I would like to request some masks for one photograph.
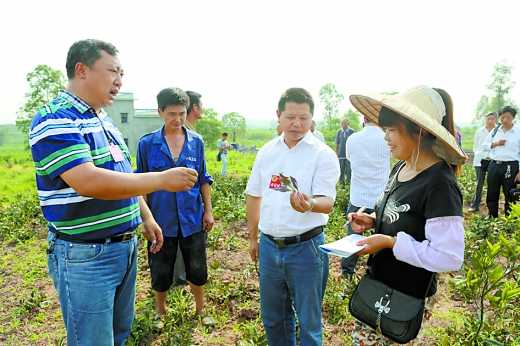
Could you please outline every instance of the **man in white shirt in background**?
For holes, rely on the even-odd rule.
[[[498,212],[500,192],[501,187],[505,196],[505,216],[509,215],[511,198],[510,191],[520,179],[519,165],[520,159],[520,128],[512,122],[516,115],[516,110],[510,106],[506,106],[500,111],[499,115],[501,124],[495,134],[491,133],[487,136],[484,146],[490,149],[490,161],[487,180],[488,186],[486,201],[490,217],[498,217]]]
[[[489,159],[489,154],[490,148],[483,145],[488,135],[492,132],[496,125],[497,116],[497,112],[492,112],[486,115],[485,126],[484,126],[476,131],[474,138],[473,150],[474,154],[473,165],[474,166],[477,180],[477,185],[475,195],[468,210],[471,212],[479,212],[480,207],[482,191],[490,160]]]
[[[340,173],[339,163],[333,150],[318,139],[310,132],[314,107],[313,99],[305,89],[291,88],[286,91],[279,100],[277,114],[283,134],[264,145],[258,153],[246,189],[247,224],[250,240],[250,254],[253,261],[259,260],[259,271],[261,316],[270,346],[296,345],[295,311],[298,317],[301,344],[307,346],[322,345],[322,302],[328,274],[328,257],[318,248],[324,241],[323,229],[328,220],[328,215],[332,210],[336,194],[336,186]],[[298,192],[282,192],[285,186],[281,184],[281,174],[293,177],[297,183]],[[259,229],[261,233],[258,242]]]
[[[349,136],[346,142],[346,158],[350,161],[351,167],[351,179],[349,204],[346,210],[346,214],[355,212],[364,207],[366,213],[372,213],[377,200],[383,192],[388,180],[390,169],[390,150],[384,138],[385,134],[379,126],[368,118],[364,116],[364,128],[360,131]],[[343,277],[350,278],[355,272],[355,267],[358,260],[358,256],[354,255],[347,258],[342,258],[341,264]],[[348,225],[347,234],[355,234],[350,225]]]
[[[316,127],[316,123],[313,119],[311,127],[311,131],[316,138],[318,138],[321,142],[325,143],[325,139],[323,135]]]

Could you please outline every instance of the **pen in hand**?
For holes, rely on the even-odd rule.
[[[362,207],[355,213],[359,213],[359,214],[363,213],[366,209],[366,207]],[[348,219],[346,223],[345,223],[343,227],[346,229],[348,229],[348,224],[349,226],[350,222]]]

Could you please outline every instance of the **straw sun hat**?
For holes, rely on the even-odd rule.
[[[353,106],[364,115],[378,124],[379,112],[383,106],[397,113],[415,124],[435,137],[435,143],[433,149],[438,156],[451,164],[462,164],[466,161],[467,156],[457,143],[454,137],[442,124],[443,117],[446,116],[446,109],[442,98],[438,92],[431,88],[426,86],[418,86],[396,95],[374,94],[359,95],[355,94],[350,96],[350,100]]]

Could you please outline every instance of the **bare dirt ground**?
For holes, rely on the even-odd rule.
[[[34,239],[25,244],[16,246],[1,244],[0,276],[1,280],[0,293],[2,300],[0,307],[0,345],[56,345],[62,343],[65,334],[56,294],[46,271],[46,241],[42,239]],[[207,295],[208,300],[207,309],[218,322],[214,328],[207,328],[195,323],[190,331],[192,335],[191,345],[244,345],[240,328],[236,327],[241,323],[258,320],[259,308],[258,279],[255,267],[250,260],[247,250],[247,235],[244,222],[238,222],[224,230],[215,248],[208,250],[209,281]],[[433,318],[425,321],[419,337],[411,345],[435,345],[435,340],[431,332],[433,328],[446,328],[450,321],[438,317],[449,311],[463,308],[462,303],[449,292],[448,275],[441,275],[433,307]],[[352,320],[346,319],[333,324],[329,322],[329,311],[324,311],[325,345],[337,346],[349,344],[349,337],[353,324]],[[144,305],[149,311],[153,310],[153,300],[149,285],[149,274],[143,247],[141,247],[137,291],[137,313]],[[331,258],[329,288],[341,283],[339,259]],[[171,344],[167,334],[152,333],[140,344],[147,345],[164,345]],[[260,323],[250,325],[257,330],[249,332],[261,335],[263,331]],[[191,296],[186,293],[187,300],[191,301]],[[188,291],[186,287],[179,289]],[[187,311],[191,311],[192,304]],[[332,294],[328,289],[327,294]]]

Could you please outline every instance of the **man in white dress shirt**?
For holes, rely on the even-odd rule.
[[[480,207],[482,191],[490,160],[489,155],[490,148],[483,145],[488,135],[492,132],[496,125],[497,115],[496,111],[487,115],[485,121],[485,126],[476,131],[474,138],[473,153],[474,151],[473,167],[474,165],[477,181],[477,185],[475,195],[472,201],[470,208],[468,209],[470,212],[479,211]]]
[[[510,204],[513,200],[509,190],[514,187],[516,182],[520,182],[519,161],[520,163],[520,128],[512,122],[516,115],[516,111],[513,107],[506,106],[501,111],[499,116],[501,124],[495,134],[493,132],[488,135],[484,145],[490,149],[490,161],[487,180],[488,188],[486,201],[490,216],[494,217],[498,217],[498,208],[499,204],[500,188],[503,190],[505,197],[505,214],[508,215],[510,211]]]
[[[313,119],[311,127],[311,131],[320,141],[325,143],[325,139],[323,135],[316,127],[316,123]]]
[[[384,138],[385,134],[381,128],[367,117],[364,117],[364,128],[360,131],[349,136],[346,142],[346,158],[350,161],[351,167],[351,179],[349,204],[346,210],[346,216],[350,213],[355,212],[364,207],[366,213],[372,213],[378,198],[382,194],[387,183],[390,171],[390,150]],[[355,273],[355,267],[359,257],[354,255],[347,258],[343,258],[341,262],[342,272],[343,276],[349,278]],[[347,234],[355,234],[350,225],[348,225]]]
[[[279,100],[277,113],[282,135],[270,141],[258,153],[246,189],[247,224],[250,238],[250,254],[253,261],[259,260],[261,314],[269,345],[296,345],[295,314],[296,311],[300,328],[300,345],[322,345],[322,323],[321,318],[322,302],[328,274],[328,257],[318,248],[324,241],[323,228],[326,224],[336,196],[336,186],[340,173],[339,165],[334,151],[310,133],[314,108],[313,98],[305,89],[291,88],[286,91]],[[299,192],[283,192],[281,175],[294,177]]]

